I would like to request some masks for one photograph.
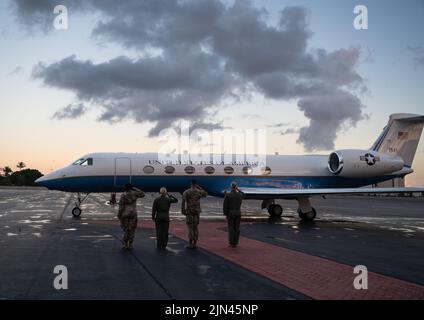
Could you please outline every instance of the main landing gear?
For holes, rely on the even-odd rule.
[[[283,210],[282,206],[278,204],[271,204],[268,208],[268,212],[271,217],[274,218],[280,218],[282,216]]]
[[[262,205],[262,209],[267,208],[270,217],[276,219],[281,217],[283,213],[283,209],[281,205],[275,203],[275,200],[271,199],[267,199],[269,200],[263,200]]]
[[[304,213],[299,209],[297,210],[299,217],[302,221],[311,221],[315,219],[316,217],[316,209],[312,207],[310,208],[313,209],[309,212]]]
[[[297,199],[298,201],[299,207],[297,211],[300,219],[305,222],[309,221],[313,221],[316,217],[317,212],[316,212],[315,208],[312,207],[310,201],[308,197],[302,197]]]
[[[310,201],[308,197],[302,197],[297,199],[299,206],[298,210],[297,210],[299,217],[302,221],[313,221],[316,217],[317,214],[316,209],[311,206]],[[280,218],[283,213],[283,209],[281,205],[275,203],[275,199],[268,199],[262,201],[262,206],[261,204],[262,209],[267,209],[269,214],[271,218],[276,219]]]
[[[72,214],[74,218],[77,218],[81,216],[82,211],[80,207],[83,202],[88,198],[89,194],[90,193],[88,193],[83,196],[79,195],[81,194],[79,193],[78,192],[77,199],[75,202],[75,206],[72,210]]]

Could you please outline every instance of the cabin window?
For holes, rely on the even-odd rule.
[[[206,174],[213,174],[215,171],[214,167],[210,166],[206,166],[204,170]]]
[[[224,168],[224,172],[227,174],[233,174],[234,172],[234,168],[233,168],[229,166],[228,166]]]
[[[185,169],[185,172],[188,174],[193,174],[195,172],[195,168],[191,166],[187,166]]]
[[[165,169],[165,173],[169,174],[173,174],[175,172],[175,168],[172,166],[166,166]]]
[[[147,174],[150,174],[154,172],[154,168],[151,166],[146,166],[143,168],[143,172]]]
[[[244,166],[242,170],[244,174],[251,174],[253,171],[253,169],[249,166]]]
[[[262,168],[261,167],[261,171],[263,175],[269,175],[271,172],[271,168],[267,166]]]

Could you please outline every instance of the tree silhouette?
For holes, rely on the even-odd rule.
[[[10,175],[13,171],[9,166],[5,166],[2,171],[3,171],[3,172],[5,176],[6,177],[10,176]]]
[[[9,180],[12,185],[19,186],[33,186],[35,180],[42,176],[42,175],[38,170],[32,169],[23,169],[23,170],[15,172],[8,177]]]
[[[26,164],[23,162],[18,162],[17,167],[17,169],[18,167],[20,171],[21,170],[26,167]]]

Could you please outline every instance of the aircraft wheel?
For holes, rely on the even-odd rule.
[[[283,210],[282,206],[277,204],[272,204],[268,207],[268,211],[271,217],[274,218],[278,218],[282,216]]]
[[[78,217],[80,216],[82,212],[80,208],[77,207],[73,208],[72,213],[72,214],[74,217]]]
[[[304,221],[313,221],[316,217],[316,212],[315,208],[312,207],[312,211],[307,213],[304,213],[299,210],[301,209],[298,209],[298,213],[301,220],[302,219]]]

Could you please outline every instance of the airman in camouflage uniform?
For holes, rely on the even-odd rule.
[[[132,249],[132,244],[134,240],[135,231],[137,227],[138,218],[137,216],[136,203],[137,199],[145,196],[144,192],[138,189],[133,187],[130,183],[125,186],[125,192],[121,196],[119,202],[119,206],[118,217],[121,223],[121,227],[124,232],[123,239],[124,249]]]
[[[182,212],[186,217],[186,223],[188,227],[188,232],[189,244],[186,248],[196,248],[197,243],[198,239],[198,232],[199,216],[201,212],[200,199],[209,195],[201,187],[197,185],[196,181],[192,181],[191,187],[183,193],[182,200]]]

